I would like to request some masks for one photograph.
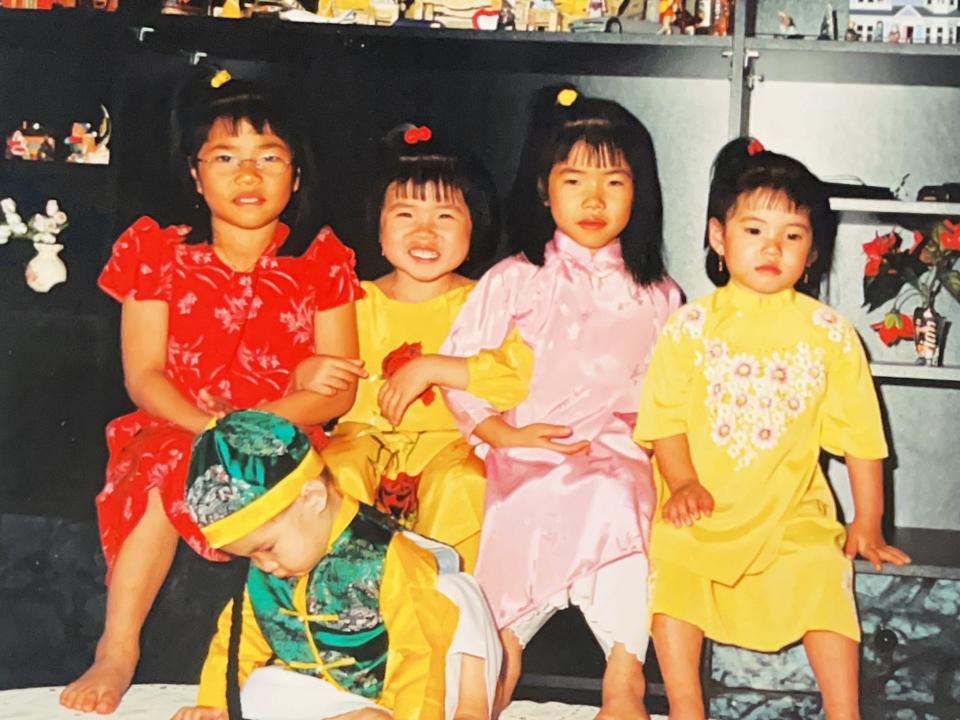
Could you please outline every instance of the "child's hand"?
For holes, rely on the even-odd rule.
[[[431,355],[417,357],[409,361],[393,372],[385,381],[378,394],[378,403],[382,414],[392,425],[399,425],[407,408],[419,397],[433,385],[432,378],[433,377]]]
[[[198,400],[200,409],[211,414],[218,419],[229,413],[236,409],[235,406],[222,396],[212,394],[204,388],[199,391],[198,396]]]
[[[295,369],[291,385],[291,390],[308,390],[324,396],[331,397],[342,391],[347,390],[356,383],[359,378],[366,378],[368,374],[361,359],[324,355],[314,355],[302,361]]]
[[[691,481],[672,491],[671,496],[664,505],[662,511],[662,518],[678,527],[685,525],[690,526],[703,515],[710,516],[714,508],[714,500],[710,492],[697,481]]]
[[[534,423],[529,425],[516,428],[510,428],[508,432],[504,434],[497,446],[502,447],[526,447],[547,449],[567,455],[573,455],[582,453],[588,450],[590,443],[586,440],[564,443],[558,442],[553,438],[567,438],[574,432],[571,428],[565,426],[543,423]]]
[[[184,707],[177,711],[171,720],[227,720],[228,714],[226,709],[202,706]]]
[[[847,527],[847,535],[844,550],[846,556],[852,560],[858,554],[870,562],[876,570],[881,570],[882,561],[898,565],[910,563],[912,559],[899,549],[886,543],[877,523],[866,522],[858,523],[856,519]]]

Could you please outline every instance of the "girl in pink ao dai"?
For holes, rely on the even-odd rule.
[[[441,353],[464,356],[499,345],[514,328],[534,352],[533,375],[524,401],[502,414],[484,401],[463,391],[445,390],[447,401],[462,430],[485,456],[487,479],[485,511],[476,575],[492,607],[507,654],[498,706],[507,704],[520,674],[522,649],[553,613],[571,603],[578,605],[607,657],[600,718],[644,718],[642,664],[649,643],[645,608],[647,579],[646,544],[655,501],[648,456],[630,440],[646,362],[662,323],[680,303],[680,289],[664,274],[661,195],[652,141],[644,125],[615,102],[579,97],[568,88],[535,113],[513,195],[513,242],[521,251],[498,264],[481,279],[457,318]]]

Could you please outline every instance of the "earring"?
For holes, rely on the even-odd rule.
[[[718,271],[721,273],[725,272],[724,271],[724,265],[723,256],[718,254]]]
[[[809,274],[808,269],[805,269],[803,280],[804,284],[808,285],[809,283]]]

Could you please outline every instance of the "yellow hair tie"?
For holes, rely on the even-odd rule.
[[[576,90],[569,88],[559,91],[555,102],[565,107],[569,107],[578,99],[578,94]]]
[[[210,86],[216,90],[231,80],[232,78],[231,74],[225,69],[220,69],[210,80]]]

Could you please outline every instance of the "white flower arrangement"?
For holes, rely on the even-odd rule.
[[[58,234],[68,225],[67,216],[59,207],[58,202],[54,199],[47,200],[44,210],[45,214],[35,214],[28,222],[24,222],[13,199],[8,197],[0,200],[0,212],[4,218],[0,222],[0,245],[5,244],[12,238],[18,238],[27,239],[35,243],[46,244],[56,244]]]

